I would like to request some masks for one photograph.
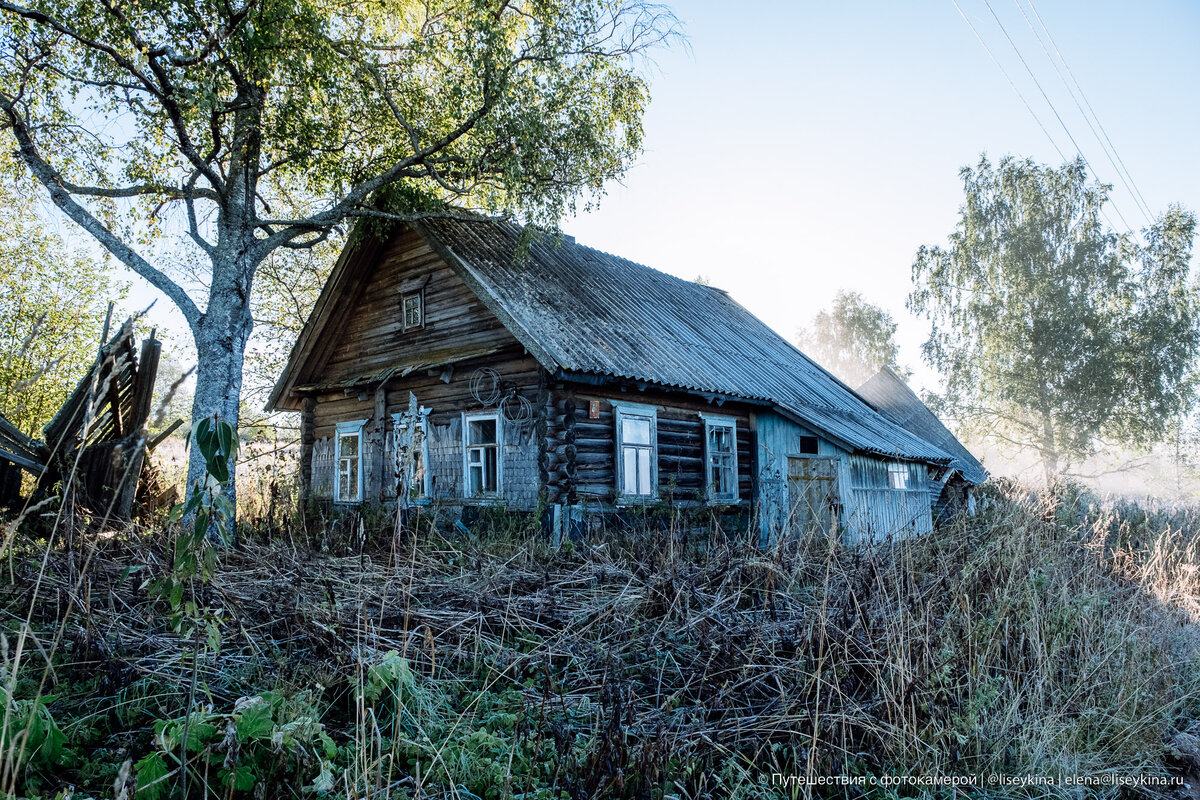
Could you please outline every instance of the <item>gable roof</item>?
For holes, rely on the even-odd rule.
[[[892,369],[885,367],[858,389],[858,393],[870,402],[885,416],[907,430],[934,444],[954,457],[951,466],[959,471],[967,482],[973,484],[983,483],[988,478],[988,472],[981,464]]]
[[[503,324],[548,371],[567,378],[609,377],[760,403],[828,435],[854,450],[913,460],[948,463],[952,456],[880,415],[852,390],[824,370],[721,290],[681,279],[566,239],[538,235],[521,250],[522,228],[504,220],[457,217],[430,217],[410,224],[450,265]],[[291,362],[272,395],[271,405],[276,407],[292,386],[286,381]],[[325,291],[339,283],[336,268]],[[318,335],[307,326],[301,339]]]

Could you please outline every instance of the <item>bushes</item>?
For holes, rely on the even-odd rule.
[[[54,657],[58,677],[105,675],[44,706],[60,724],[69,748],[113,753],[110,767],[61,765],[57,779],[105,792],[122,757],[132,759],[140,786],[179,767],[179,752],[188,752],[195,798],[207,780],[248,798],[250,779],[271,784],[270,796],[667,798],[791,796],[791,788],[770,785],[771,772],[787,775],[1167,774],[1168,745],[1200,715],[1200,653],[1195,626],[1199,565],[1196,534],[1175,527],[1158,533],[1140,516],[1132,537],[1123,511],[1079,494],[1037,496],[995,491],[979,518],[958,520],[921,539],[849,550],[822,538],[785,542],[767,552],[716,531],[702,547],[687,544],[694,530],[612,537],[603,532],[556,551],[520,525],[501,537],[411,534],[385,550],[342,557],[250,539],[221,555],[209,586],[197,588],[198,602],[219,611],[219,648],[193,654],[191,637],[171,629],[162,600],[128,575],[161,575],[167,555],[155,541],[96,540],[88,568],[87,639]],[[5,602],[47,631],[81,624],[77,604],[36,602],[30,588],[40,565],[32,558],[17,562],[18,587]],[[75,583],[66,560],[51,552],[39,597],[69,597]],[[200,688],[189,711],[187,688],[194,673]],[[93,722],[73,724],[86,706]]]

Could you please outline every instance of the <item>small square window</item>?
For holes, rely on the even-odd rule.
[[[404,331],[424,327],[424,300],[422,291],[403,294],[401,303],[403,322]]]
[[[908,468],[906,464],[898,462],[888,463],[888,470],[889,488],[896,490],[904,490],[908,488]]]
[[[818,437],[814,436],[800,436],[800,453],[807,455],[817,455],[819,452],[818,441]]]

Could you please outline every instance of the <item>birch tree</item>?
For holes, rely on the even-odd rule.
[[[884,366],[890,367],[904,378],[910,373],[898,364],[898,347],[895,339],[897,324],[892,316],[882,308],[869,302],[860,293],[842,290],[836,294],[830,309],[817,312],[809,325],[800,329],[798,335],[801,349],[851,388],[856,388],[869,379]]]
[[[647,85],[635,58],[678,34],[669,11],[632,0],[0,0],[0,121],[20,161],[64,215],[172,301],[187,321],[199,353],[193,418],[212,416],[237,424],[244,352],[252,326],[250,305],[258,268],[274,250],[313,247],[348,221],[368,215],[394,221],[447,212],[450,203],[551,227],[582,197],[590,203],[610,180],[620,177],[641,146]],[[180,230],[205,266],[202,292],[184,284],[157,253],[154,237]],[[193,452],[190,481],[203,476],[203,461]]]
[[[1172,422],[1191,409],[1194,398],[1194,372],[1200,348],[1200,300],[1190,267],[1196,220],[1192,213],[1173,205],[1139,237],[1110,230],[1101,219],[1110,188],[1091,179],[1082,158],[1055,168],[1009,157],[994,166],[986,159],[961,171],[966,200],[947,246],[921,246],[913,265],[914,288],[908,306],[929,320],[933,330],[923,349],[925,359],[945,376],[947,408],[971,430],[1037,455],[1048,483],[1067,472],[1110,440],[1121,447],[1142,446],[1162,439]]]

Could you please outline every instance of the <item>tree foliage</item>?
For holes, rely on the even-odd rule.
[[[39,436],[43,426],[50,421],[97,355],[108,300],[120,300],[124,291],[111,280],[109,265],[70,248],[38,220],[34,204],[6,180],[0,180],[0,413],[29,436]]]
[[[1091,181],[1082,158],[1055,168],[1009,157],[993,166],[984,156],[976,167],[961,170],[966,200],[947,246],[920,247],[913,265],[915,288],[908,301],[911,309],[928,317],[933,329],[924,347],[925,358],[946,377],[946,404],[972,430],[1037,453],[1048,481],[1096,451],[1103,436],[1127,445],[1143,445],[1160,438],[1193,400],[1193,372],[1200,349],[1200,300],[1189,270],[1196,217],[1174,205],[1140,237],[1113,232],[1102,224],[1101,215],[1110,187]]]
[[[870,303],[859,293],[842,290],[837,293],[830,308],[817,313],[809,325],[800,329],[798,333],[801,349],[850,387],[858,387],[884,366],[890,367],[903,377],[907,377],[908,371],[897,364],[898,350],[895,338],[897,325],[892,316],[882,308]]]
[[[199,354],[193,420],[214,415],[237,424],[245,347],[253,325],[250,308],[258,267],[279,248],[299,249],[324,243],[346,220],[366,216],[398,220],[449,211],[453,204],[551,226],[583,196],[597,197],[607,181],[620,177],[642,144],[641,119],[648,87],[632,59],[677,34],[671,13],[639,0],[244,0],[232,3],[203,0],[0,0],[0,123],[9,130],[22,162],[63,212],[179,307],[191,328]],[[208,268],[201,277],[206,292],[188,292],[149,244],[160,232],[178,229]],[[203,478],[203,463],[193,453],[192,478]]]

